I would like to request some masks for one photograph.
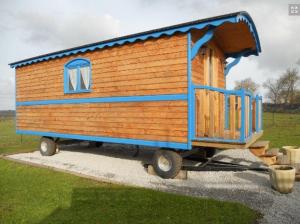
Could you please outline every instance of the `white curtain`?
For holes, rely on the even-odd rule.
[[[70,69],[68,70],[69,74],[69,77],[70,83],[73,89],[76,90],[77,84],[77,69]]]
[[[90,68],[88,67],[81,67],[80,69],[80,73],[83,81],[84,87],[85,89],[89,89],[90,81]]]

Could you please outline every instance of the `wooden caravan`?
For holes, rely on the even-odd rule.
[[[259,54],[261,50],[258,35],[251,17],[245,11],[186,23],[122,37],[60,51],[15,62],[9,65],[16,70],[16,123],[17,133],[43,136],[41,143],[41,152],[45,155],[53,155],[56,139],[64,138],[90,141],[141,145],[173,149],[177,151],[186,151],[198,147],[243,148],[254,142],[262,133],[262,98],[242,89],[235,91],[226,89],[226,78],[231,68],[239,62],[241,58]],[[170,158],[174,163],[181,160],[174,151],[165,150],[157,152],[157,161],[163,157],[160,164],[167,164]],[[173,167],[164,169],[157,164],[157,171],[164,177],[174,177]],[[231,63],[225,62],[229,58],[233,59]]]

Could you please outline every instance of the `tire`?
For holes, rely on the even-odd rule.
[[[89,147],[92,148],[100,148],[103,144],[103,142],[90,141],[89,143]]]
[[[153,160],[153,167],[156,174],[165,179],[175,178],[181,169],[182,165],[182,157],[177,153],[173,151],[167,150],[157,150],[154,155]]]
[[[216,153],[216,149],[214,148],[204,148],[204,149],[206,153],[206,157],[209,158],[213,157]]]
[[[190,159],[195,160],[204,160],[208,158],[210,158],[214,156],[216,152],[216,149],[215,148],[211,148],[199,147],[197,151],[191,155],[187,157]]]
[[[55,141],[51,139],[46,137],[42,137],[40,141],[40,151],[41,155],[46,156],[51,156],[55,154],[56,152],[56,145]]]

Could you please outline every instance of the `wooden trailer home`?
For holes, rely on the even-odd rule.
[[[246,11],[229,14],[190,22],[99,42],[43,55],[11,63],[10,67],[15,68],[16,80],[16,133],[41,136],[41,154],[50,155],[55,153],[56,143],[61,139],[74,139],[102,143],[102,142],[140,145],[162,148],[155,153],[153,165],[159,175],[166,178],[174,177],[180,169],[183,153],[216,148],[246,148],[262,135],[262,98],[244,90],[226,90],[226,78],[233,66],[237,65],[241,58],[259,54],[261,50],[259,39],[253,20]]]

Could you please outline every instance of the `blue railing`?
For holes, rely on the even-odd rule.
[[[224,111],[218,111],[217,115],[212,115],[215,117],[211,118],[211,113],[208,119],[213,119],[218,115],[217,119],[221,119],[224,124],[224,130],[219,131],[219,133],[214,133],[210,136],[206,134],[206,136],[202,134],[201,136],[197,135],[196,126],[196,119],[198,124],[198,120],[200,116],[206,116],[205,119],[201,119],[202,121],[206,119],[208,115],[200,114],[195,106],[193,107],[192,122],[194,124],[193,129],[193,139],[201,141],[224,142],[243,143],[247,142],[247,140],[251,138],[254,132],[260,132],[262,129],[262,97],[258,95],[254,97],[251,93],[243,89],[237,90],[229,90],[208,86],[197,85],[193,85],[192,91],[193,99],[194,104],[196,104],[196,94],[197,90],[205,90],[209,92],[216,92],[221,95],[218,99],[224,99],[223,103],[219,100],[215,102],[210,99],[206,100],[211,102],[208,104],[216,104],[216,103],[224,105]],[[238,133],[237,137],[228,136],[229,131],[232,131],[234,136]],[[238,124],[236,129],[236,116],[239,118],[237,120]],[[207,124],[199,124],[202,128]],[[231,107],[232,111],[229,111]],[[229,121],[231,122],[229,126]],[[231,116],[228,115],[231,113]],[[229,97],[234,96],[236,97]]]

